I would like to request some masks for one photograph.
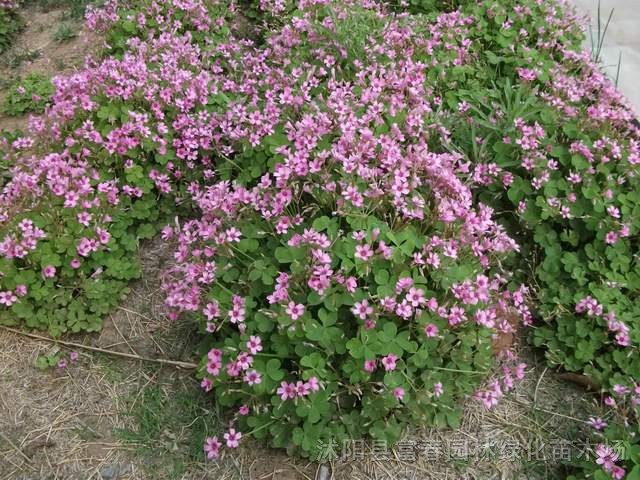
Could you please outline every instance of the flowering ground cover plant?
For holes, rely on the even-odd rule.
[[[300,65],[326,85],[319,95],[307,94],[300,113],[270,124],[272,134],[263,137],[260,112],[249,112],[242,153],[218,164],[219,172],[235,171],[234,182],[224,179],[191,186],[191,194],[203,217],[163,231],[165,238],[177,237],[176,263],[165,283],[168,305],[177,311],[198,312],[209,348],[201,363],[202,388],[213,391],[222,405],[237,407],[236,422],[224,436],[225,446],[235,448],[242,433],[249,429],[253,435],[315,459],[325,459],[336,453],[347,439],[368,436],[394,443],[407,423],[458,424],[457,400],[473,393],[489,407],[524,374],[524,366],[506,361],[503,377],[480,391],[476,387],[491,372],[495,334],[512,332],[521,318],[530,321],[522,287],[510,293],[499,261],[518,247],[491,218],[491,208],[473,202],[468,165],[460,155],[431,150],[429,138],[442,132],[425,121],[438,105],[429,101],[425,64],[430,63],[442,73],[466,61],[465,33],[470,20],[454,13],[430,23],[388,18],[372,23],[367,38],[346,40],[345,27],[372,19],[371,12],[353,4],[347,12],[327,1],[328,5],[306,7],[268,41],[276,57],[312,50],[317,58]],[[211,437],[204,448],[210,458],[219,456],[223,437]],[[276,95],[269,88],[252,102],[266,105]],[[455,43],[453,57],[446,49],[442,36]],[[358,64],[362,53],[370,59],[365,65]],[[399,55],[413,48],[412,57]]]
[[[32,112],[35,113],[42,113],[50,98],[53,93],[53,86],[50,79],[46,76],[39,74],[33,73],[9,87],[9,93],[4,100],[2,107],[2,111],[8,115],[14,116]]]
[[[611,395],[605,395],[603,402],[610,414],[610,418],[590,417],[588,423],[592,430],[590,442],[593,447],[591,456],[575,463],[575,474],[570,476],[567,480],[577,480],[581,478],[608,479],[613,478],[617,480],[625,478],[628,480],[640,477],[640,438],[637,427],[640,402],[640,387],[629,388],[619,384],[613,386]]]
[[[70,76],[53,78],[55,92],[44,116],[30,118],[29,135],[3,139],[4,161],[10,166],[10,179],[3,189],[0,206],[1,233],[0,252],[2,322],[12,324],[21,319],[27,326],[48,329],[54,336],[66,331],[99,330],[102,321],[101,317],[117,304],[126,290],[127,281],[139,276],[140,268],[135,256],[139,240],[151,238],[172,214],[179,212],[180,182],[189,176],[182,168],[186,155],[166,147],[174,139],[166,123],[207,103],[208,96],[197,89],[214,80],[204,72],[205,56],[188,32],[209,19],[211,39],[217,31],[221,39],[227,32],[220,6],[214,4],[209,12],[199,4],[174,4],[148,2],[147,11],[162,25],[148,31],[142,13],[131,33],[129,50],[118,58],[114,55],[94,62],[86,69]],[[130,12],[124,11],[115,16],[112,5],[104,10],[90,11],[88,21],[94,29],[103,28],[110,32],[128,28]],[[134,36],[135,32],[147,36],[143,43]],[[173,21],[159,22],[167,14]]]
[[[543,11],[535,16],[546,19],[549,36],[531,40],[522,28],[517,35],[527,44],[516,56],[507,48],[491,55],[486,63],[514,72],[498,80],[494,90],[457,93],[462,107],[451,115],[455,148],[463,148],[477,163],[477,175],[488,188],[479,196],[500,195],[493,205],[498,209],[513,209],[514,219],[508,219],[521,244],[533,253],[540,250],[542,257],[533,266],[538,288],[538,312],[549,325],[535,330],[534,343],[549,348],[548,358],[569,370],[584,373],[594,381],[608,388],[620,383],[627,383],[640,376],[640,357],[637,352],[640,330],[636,319],[640,311],[637,296],[640,287],[637,258],[638,211],[640,200],[638,196],[639,132],[631,112],[620,95],[586,54],[575,50],[581,35],[572,18],[556,7],[542,6]],[[530,16],[523,12],[508,21],[510,30],[529,24]]]
[[[6,50],[11,44],[15,36],[24,27],[24,21],[20,15],[16,11],[18,4],[12,0],[2,0],[0,3],[0,53]]]
[[[418,0],[386,6],[376,2],[315,0],[256,2],[269,28],[256,43],[236,36],[231,21],[238,5],[211,0],[146,0],[88,9],[88,27],[103,34],[108,48],[78,73],[52,79],[54,90],[42,116],[31,118],[27,135],[9,134],[2,136],[3,187],[0,200],[0,322],[61,332],[100,329],[101,316],[113,308],[141,269],[135,257],[139,242],[159,234],[175,244],[174,265],[168,268],[163,284],[170,316],[187,315],[198,320],[204,348],[198,374],[202,387],[233,413],[228,430],[206,440],[205,453],[212,459],[251,435],[317,460],[330,459],[347,439],[370,437],[393,443],[407,424],[458,425],[460,400],[471,395],[490,409],[526,369],[509,351],[496,347],[498,338],[533,320],[526,301],[533,294],[541,324],[531,336],[554,364],[587,375],[612,394],[606,402],[631,405],[622,427],[609,426],[604,439],[627,441],[625,453],[612,452],[603,440],[592,461],[578,465],[584,475],[619,478],[637,471],[637,380],[640,376],[637,243],[640,199],[638,195],[639,131],[624,101],[581,48],[580,24],[562,2],[491,0],[477,2]],[[33,99],[27,88],[15,92],[18,106]]]
[[[528,254],[520,268],[532,272],[536,288],[536,310],[545,322],[533,330],[533,344],[547,348],[548,361],[584,375],[613,395],[606,397],[612,406],[622,391],[634,392],[630,412],[635,411],[640,365],[638,346],[640,335],[638,292],[640,288],[637,253],[638,213],[640,202],[638,195],[639,132],[633,111],[582,48],[583,35],[580,23],[565,5],[545,2],[511,3],[483,2],[472,7],[479,29],[470,31],[481,71],[492,72],[486,88],[463,88],[450,94],[447,126],[452,130],[452,149],[465,152],[476,166],[476,179],[486,186],[475,191],[479,198],[506,214],[502,217],[510,232]],[[624,466],[602,459],[603,446],[597,453],[598,462],[583,472],[598,478],[622,478],[626,473],[639,474],[637,451],[638,416],[626,413],[624,422],[608,430],[607,441],[622,447],[616,454]],[[497,37],[498,45],[488,46]]]

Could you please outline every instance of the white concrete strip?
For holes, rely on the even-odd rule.
[[[613,16],[605,36],[601,55],[601,59],[606,72],[610,77],[615,80],[618,68],[618,62],[621,54],[621,61],[618,82],[618,88],[629,100],[631,104],[635,106],[636,116],[640,110],[640,0],[600,0],[600,18],[603,30],[612,8]],[[597,20],[598,0],[573,0],[579,12],[590,16],[594,40],[597,41]]]

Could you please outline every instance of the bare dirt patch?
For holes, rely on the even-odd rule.
[[[38,73],[53,76],[72,72],[83,65],[85,57],[96,50],[101,42],[98,36],[86,29],[81,19],[66,19],[69,10],[65,8],[46,9],[36,4],[31,4],[20,11],[26,22],[25,28],[19,35],[12,46],[0,56],[0,104],[2,103],[8,86],[17,80],[31,73]],[[28,117],[11,117],[0,112],[0,130],[25,129]],[[56,33],[62,24],[69,26],[76,36],[63,41],[56,40]]]
[[[121,378],[116,382],[110,380],[108,371],[91,356],[81,355],[79,362],[65,370],[49,371],[38,370],[33,365],[37,356],[51,350],[51,344],[31,340],[2,331],[0,335],[0,404],[3,412],[0,418],[0,471],[3,479],[85,479],[95,475],[103,465],[120,464],[123,460],[123,455],[112,435],[113,428],[118,422],[119,398],[128,391],[137,379],[133,376]]]

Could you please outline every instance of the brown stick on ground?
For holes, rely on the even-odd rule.
[[[147,362],[151,362],[188,369],[197,369],[199,365],[189,362],[185,362],[172,360],[151,358],[143,357],[138,355],[114,351],[72,342],[54,339],[36,334],[29,333],[8,327],[0,325],[0,328],[18,335],[20,335],[39,340],[62,345],[68,347],[72,347],[112,355]]]
[[[586,388],[587,390],[591,391],[596,392],[600,391],[601,387],[598,382],[590,378],[585,375],[572,372],[565,372],[558,374],[558,378],[572,382]]]

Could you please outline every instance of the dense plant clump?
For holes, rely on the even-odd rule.
[[[3,189],[0,204],[1,239],[0,243],[1,299],[4,309],[0,316],[5,323],[25,322],[27,326],[48,329],[54,336],[66,331],[97,330],[101,327],[101,317],[117,304],[126,290],[127,282],[141,274],[135,254],[139,240],[152,238],[169,217],[177,212],[183,181],[189,177],[183,166],[187,156],[166,146],[177,142],[168,126],[185,114],[208,103],[207,87],[214,77],[202,63],[212,60],[193,41],[189,31],[208,28],[212,39],[215,32],[225,36],[224,8],[214,4],[209,12],[199,3],[187,4],[178,1],[174,4],[149,2],[147,7],[157,22],[153,29],[146,29],[145,24],[135,23],[132,32],[148,36],[144,43],[131,36],[129,50],[118,58],[109,56],[70,76],[53,78],[55,92],[44,116],[30,118],[28,135],[3,141],[11,177]],[[89,23],[97,30],[110,12],[89,11]],[[129,29],[129,15],[114,18],[113,30]],[[163,15],[169,15],[172,21],[163,21]]]
[[[5,98],[2,110],[5,114],[13,116],[22,115],[26,113],[43,113],[45,108],[54,92],[54,88],[49,77],[41,74],[33,73],[28,75],[22,80],[17,82],[9,88],[9,93]]]
[[[371,14],[354,6],[346,13],[331,5],[307,7],[270,40],[277,61],[309,47],[321,60],[299,65],[300,73],[327,83],[320,95],[307,94],[297,120],[289,114],[268,122],[272,133],[264,138],[264,112],[259,109],[244,114],[254,122],[238,133],[246,140],[242,153],[218,169],[238,169],[235,182],[211,180],[203,187],[192,186],[192,195],[203,217],[162,233],[168,238],[178,234],[177,264],[166,283],[168,305],[181,311],[197,311],[211,346],[202,363],[202,387],[215,392],[220,403],[245,409],[233,431],[254,430],[257,437],[269,436],[275,446],[293,448],[316,459],[340,449],[347,439],[368,436],[394,444],[406,423],[432,423],[457,426],[456,400],[471,393],[490,371],[494,354],[491,337],[513,331],[520,317],[530,320],[522,288],[510,294],[499,262],[517,246],[491,218],[491,208],[472,202],[469,166],[460,155],[444,153],[432,139],[442,132],[429,121],[437,105],[430,102],[425,65],[429,63],[445,75],[449,67],[466,62],[465,35],[469,20],[457,14],[444,15],[430,25],[400,19],[386,22],[357,48],[368,58],[367,64],[354,65],[346,47],[340,59],[327,52],[331,38],[340,38],[333,16],[356,16],[344,22],[362,22]],[[475,395],[491,406],[524,372],[524,366],[514,365],[505,369],[505,377]],[[257,94],[249,105],[266,105],[277,95],[270,90]],[[451,57],[441,38],[448,36],[457,53]],[[206,451],[212,457],[218,454],[216,437]],[[422,29],[421,41],[414,41],[413,29]],[[265,67],[271,67],[271,58],[263,57]],[[289,99],[296,109],[296,91]],[[412,56],[399,54],[413,48]]]
[[[583,37],[579,22],[555,3],[531,2],[525,6],[509,2],[487,2],[473,7],[478,29],[470,33],[478,57],[485,56],[479,70],[496,72],[482,88],[464,87],[450,93],[450,121],[444,123],[451,129],[455,151],[464,151],[476,166],[482,187],[476,195],[500,211],[512,211],[502,218],[529,258],[524,258],[522,268],[533,272],[536,289],[536,310],[545,322],[533,330],[533,344],[546,347],[549,361],[571,371],[582,373],[611,394],[606,401],[613,405],[621,394],[632,392],[622,423],[608,429],[604,438],[619,448],[615,455],[621,465],[604,458],[604,445],[595,451],[597,462],[584,473],[600,472],[594,478],[621,478],[627,473],[639,474],[637,405],[638,397],[640,322],[638,239],[640,204],[638,177],[640,160],[640,130],[633,111],[585,51],[580,50]],[[498,45],[488,43],[497,37]]]
[[[10,102],[19,112],[44,109],[44,115],[30,118],[28,134],[2,136],[3,187],[0,201],[0,321],[63,332],[100,329],[102,315],[111,309],[141,271],[135,256],[139,242],[159,233],[177,249],[163,282],[170,317],[187,314],[199,322],[205,348],[199,372],[202,387],[235,413],[227,432],[207,439],[204,452],[212,459],[250,434],[314,459],[329,459],[347,439],[371,437],[393,443],[407,424],[457,425],[459,400],[470,395],[490,409],[526,369],[497,339],[534,320],[527,306],[532,296],[540,324],[531,335],[535,344],[546,347],[549,361],[598,381],[627,422],[608,426],[592,458],[577,466],[584,475],[613,479],[638,470],[637,419],[640,327],[638,322],[639,134],[632,111],[581,48],[580,22],[562,2],[414,0],[386,5],[366,0],[254,1],[265,27],[258,42],[239,38],[231,19],[238,5],[210,0],[143,1],[121,5],[114,1],[87,11],[88,27],[103,34],[108,48],[78,73],[53,79],[54,92],[47,96],[23,83],[11,91]],[[610,450],[615,440],[624,443],[624,453]],[[593,419],[593,427],[602,431],[604,420]]]
[[[598,480],[614,479],[619,480],[625,478],[629,480],[637,478],[640,474],[640,435],[638,435],[638,425],[640,410],[640,386],[636,385],[632,388],[618,384],[612,387],[611,393],[604,396],[603,401],[609,412],[609,418],[591,417],[587,422],[591,429],[591,437],[589,441],[593,447],[590,457],[581,459],[574,464],[574,474],[569,476],[567,480],[578,480],[584,478],[592,478]]]
[[[640,226],[640,202],[638,176],[640,161],[640,131],[634,122],[634,115],[612,84],[597,68],[586,53],[574,51],[582,35],[566,15],[552,17],[550,7],[544,5],[544,10],[532,17],[544,19],[547,27],[559,30],[549,38],[532,39],[521,30],[533,20],[525,12],[508,21],[510,30],[518,31],[517,41],[522,51],[514,55],[509,48],[493,50],[486,63],[509,72],[493,89],[456,92],[458,99],[465,107],[452,114],[450,126],[456,147],[463,148],[474,161],[485,185],[480,198],[496,195],[491,203],[497,210],[512,209],[513,216],[506,219],[523,247],[534,255],[540,252],[541,260],[532,262],[537,286],[537,310],[548,325],[534,330],[534,343],[549,348],[548,359],[572,371],[583,372],[596,382],[608,388],[640,377],[640,357],[635,350],[640,339],[640,325],[635,320],[640,312],[637,233]]]
[[[21,31],[24,26],[24,20],[16,11],[18,5],[17,1],[11,0],[0,0],[0,53],[4,52],[12,43],[16,35]]]

